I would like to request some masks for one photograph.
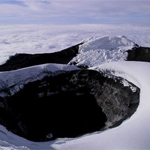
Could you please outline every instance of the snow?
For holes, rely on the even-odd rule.
[[[132,86],[130,83],[125,80],[122,80],[122,85],[123,83],[124,87],[131,87],[129,88],[133,91],[131,92],[136,92],[137,90],[137,88]]]
[[[29,150],[27,147],[23,146],[18,146],[18,147],[10,144],[4,141],[0,141],[0,150]]]
[[[73,150],[80,149],[87,149],[91,150],[92,149],[96,150],[99,149],[110,150],[114,149],[127,150],[131,150],[144,149],[142,150],[150,149],[149,138],[150,140],[150,111],[149,107],[150,103],[149,99],[150,83],[150,63],[140,62],[116,62],[112,63],[107,63],[96,67],[96,70],[112,70],[114,75],[121,77],[125,77],[124,78],[138,86],[141,90],[140,97],[140,104],[137,110],[133,116],[129,119],[125,121],[119,126],[115,128],[107,130],[101,133],[97,133],[79,138],[75,140],[67,141],[63,144],[59,145],[55,144],[55,148],[62,149],[69,149]]]
[[[29,53],[33,54],[38,53],[49,53],[59,51],[79,43],[84,40],[90,38],[88,37],[97,36],[108,36],[124,35],[129,39],[130,39],[134,42],[139,44],[141,46],[149,46],[150,48],[150,27],[148,26],[144,26],[124,25],[120,25],[94,24],[88,25],[90,24],[84,24],[82,25],[65,25],[61,26],[57,25],[0,25],[0,64],[5,63],[5,62],[9,57],[9,56],[13,55],[17,53]]]
[[[13,71],[0,72],[0,96],[3,97],[8,96],[9,93],[7,92],[9,89],[10,94],[12,95],[24,87],[24,85],[28,83],[28,82],[32,82],[43,78],[46,76],[48,76],[61,72],[74,70],[78,70],[78,68],[74,66],[65,65],[59,64],[42,64],[44,65],[39,65],[31,67],[29,67]],[[6,92],[5,89],[8,89]]]
[[[124,36],[105,36],[103,37],[98,37],[92,38],[84,42],[84,44],[80,45],[79,50],[79,54],[70,61],[69,64],[77,64],[77,66],[85,66],[90,67],[95,66],[108,62],[121,61],[126,60],[126,59],[128,55],[126,51],[129,50],[130,50],[134,47],[136,47],[136,44]]]
[[[41,149],[60,150],[64,149],[69,150],[84,149],[89,150],[94,149],[92,150],[103,149],[107,150],[118,149],[124,150],[143,149],[150,149],[149,138],[150,140],[150,111],[149,107],[150,103],[149,99],[150,83],[150,63],[142,62],[115,62],[111,63],[106,63],[102,65],[92,68],[100,71],[111,70],[112,74],[123,78],[138,86],[141,90],[140,97],[140,104],[136,112],[129,119],[125,121],[119,126],[115,128],[107,130],[103,132],[98,132],[90,134],[74,139],[58,139],[54,141],[41,143],[28,141],[9,132],[3,127],[1,125],[0,130],[2,131],[0,134],[0,138],[2,141],[6,141],[17,146],[25,146],[32,150],[33,149]]]
[[[100,67],[94,66],[96,67],[87,68],[90,70],[97,70],[99,73],[99,71],[102,72],[105,77],[113,79],[116,81],[116,72],[115,74],[115,75],[114,75],[112,70],[106,70],[108,69],[102,70],[97,69]],[[128,87],[133,91],[131,92],[136,92],[137,91],[137,87],[134,86],[126,80],[125,80],[123,76],[122,79],[120,81],[121,85],[122,83],[124,87]]]
[[[86,41],[85,42],[85,43],[81,45],[79,50],[81,54],[82,53],[87,52],[87,51],[92,50],[104,49],[107,50],[127,50],[132,49],[135,45],[135,43],[128,39],[124,36],[106,36],[102,37],[94,37]]]

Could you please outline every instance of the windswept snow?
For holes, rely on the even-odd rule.
[[[12,94],[11,95],[23,88],[26,83],[31,82],[44,78],[45,76],[49,76],[53,74],[53,73],[57,74],[56,73],[64,72],[65,71],[78,70],[78,68],[74,66],[65,65],[59,64],[42,64],[44,65],[39,65],[22,69],[17,70],[13,71],[0,72],[0,96],[3,97],[7,96],[8,94]]]
[[[126,60],[126,59],[128,55],[126,51],[131,49],[136,46],[136,44],[124,36],[103,36],[105,37],[100,37],[92,38],[84,42],[84,44],[80,45],[79,50],[79,54],[70,61],[70,64],[77,64],[77,66],[85,66],[90,67],[95,66],[108,62],[121,61]]]
[[[119,50],[123,50],[121,51],[132,49],[135,45],[136,44],[132,41],[128,39],[124,36],[105,36],[103,37],[96,37],[91,38],[86,41],[85,42],[85,43],[80,46],[79,51],[81,53],[82,53],[92,50],[94,51],[102,49],[109,50],[114,50],[118,51]]]

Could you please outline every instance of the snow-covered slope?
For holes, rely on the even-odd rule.
[[[90,50],[96,50],[100,49],[111,50],[124,50],[122,51],[126,50],[131,49],[135,46],[135,43],[128,39],[124,36],[106,36],[102,37],[96,37],[91,38],[86,41],[85,42],[85,43],[80,46],[80,53],[82,53],[86,52]]]
[[[31,82],[44,78],[45,76],[49,76],[53,74],[53,73],[57,74],[56,73],[64,72],[65,71],[78,70],[78,68],[74,66],[65,65],[57,64],[43,64],[45,65],[41,65],[25,68],[14,71],[0,72],[0,96],[3,97],[7,96],[8,94],[12,94],[11,95],[16,92],[23,88],[23,86],[29,82]]]
[[[102,64],[102,63],[109,62],[119,61],[126,60],[126,59],[128,55],[126,51],[129,50],[131,50],[133,47],[138,46],[135,43],[128,39],[124,36],[111,36],[113,37],[107,36],[103,36],[105,37],[100,37],[92,38],[84,42],[84,44],[80,45],[79,50],[79,54],[71,60],[69,64],[75,64],[78,66],[85,66],[90,67]]]

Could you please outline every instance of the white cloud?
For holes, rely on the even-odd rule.
[[[51,0],[17,0],[23,2],[29,9],[34,10],[44,10],[44,9],[49,7],[50,1]]]
[[[22,17],[22,15],[27,16],[32,20],[41,19],[43,22],[43,18],[48,19],[48,18],[52,20],[52,18],[59,22],[62,18],[63,16],[65,21],[66,19],[66,25],[68,22],[71,17],[71,19],[69,23],[75,19],[72,17],[75,17],[78,23],[85,23],[81,20],[85,20],[85,17],[88,23],[90,23],[90,21],[99,21],[99,24],[102,20],[102,18],[105,20],[109,20],[117,23],[117,21],[123,22],[124,21],[128,22],[129,21],[134,20],[134,17],[142,16],[148,15],[145,19],[146,20],[150,20],[148,16],[149,15],[150,15],[150,1],[140,1],[133,0],[129,1],[121,0],[105,0],[107,1],[101,0],[49,0],[18,0],[16,1],[21,2],[25,5],[24,6],[12,4],[0,4],[1,16],[4,15],[15,15],[19,17]],[[125,17],[125,20],[121,19]]]

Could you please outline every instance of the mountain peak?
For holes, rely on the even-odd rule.
[[[134,49],[132,48],[139,46],[132,41],[128,39],[124,36],[104,36],[102,37],[94,37],[90,38],[83,43],[83,44],[79,46],[79,54],[71,60],[69,64],[75,64],[78,66],[90,67],[95,66],[108,62],[118,61],[122,61],[126,60],[128,55],[127,51],[130,50]]]
[[[89,51],[90,50],[97,50],[101,49],[110,50],[119,50],[119,49],[123,50],[127,50],[131,49],[137,45],[138,44],[136,44],[132,41],[128,39],[124,36],[103,36],[101,37],[94,37],[90,38],[84,42],[85,43],[81,45],[79,50],[80,52],[80,53]]]

